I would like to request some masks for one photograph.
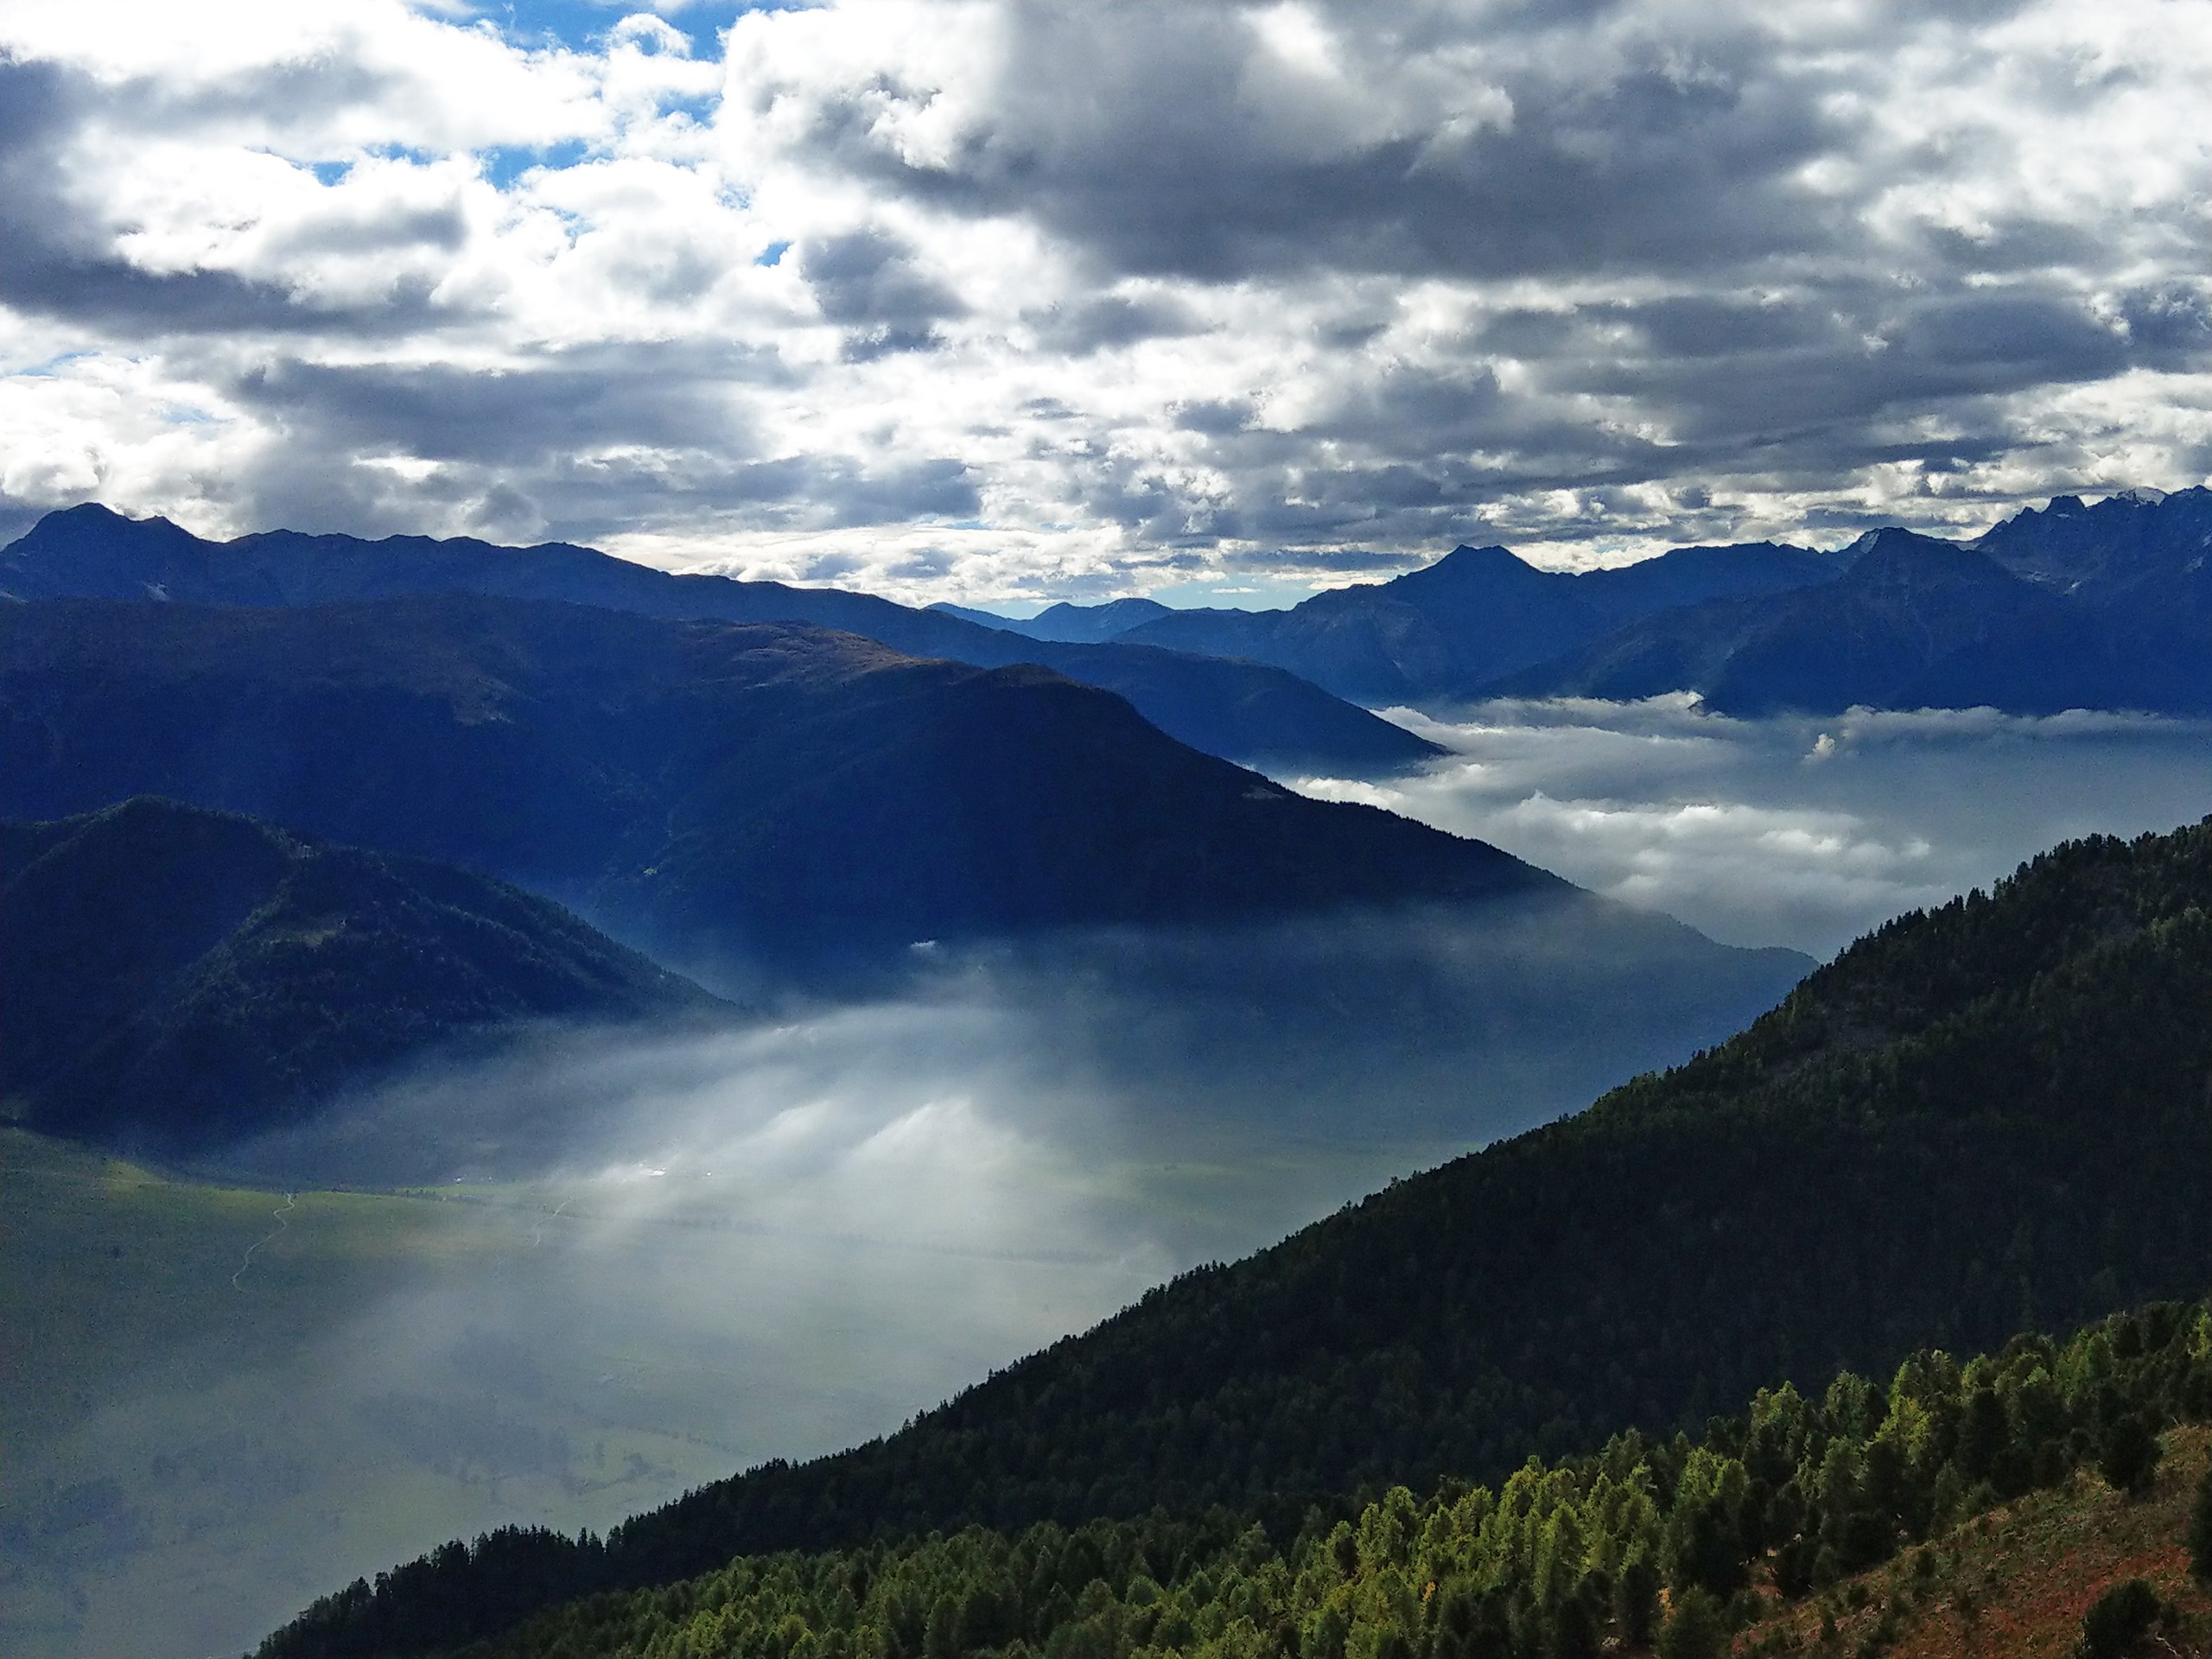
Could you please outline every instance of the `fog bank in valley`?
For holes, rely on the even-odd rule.
[[[1486,702],[1447,721],[1401,709],[1392,716],[1454,752],[1416,777],[1386,785],[1312,778],[1282,779],[1322,798],[1365,800],[1496,844],[1600,893],[1673,915],[1727,943],[1789,945],[1822,957],[1891,917],[1994,881],[2044,848],[2078,835],[2164,830],[2212,813],[2212,724],[2084,710],[2031,719],[1988,710],[1852,711],[1838,717],[1737,720],[1703,712],[1685,695],[1626,705],[1574,700]]]
[[[658,1036],[571,1031],[389,1080],[293,1132],[232,1149],[197,1175],[255,1192],[164,1185],[124,1205],[88,1179],[78,1201],[33,1204],[1,1287],[28,1317],[59,1325],[37,1263],[70,1262],[78,1299],[109,1299],[49,1353],[51,1409],[15,1408],[4,1489],[11,1584],[0,1630],[11,1653],[188,1655],[240,1648],[315,1596],[454,1535],[509,1522],[598,1527],[765,1458],[824,1453],[880,1433],[1198,1262],[1245,1254],[1399,1175],[1580,1105],[1611,1082],[1719,1038],[1781,994],[1802,962],[1720,952],[1668,921],[1574,901],[1309,918],[1217,931],[1110,931],[970,948],[918,946],[903,981],[868,1002],[790,1008],[734,1029]]]

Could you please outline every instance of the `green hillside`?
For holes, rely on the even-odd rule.
[[[1904,918],[1855,945],[1741,1036],[1669,1074],[1638,1079],[1581,1115],[1403,1183],[1240,1264],[1191,1274],[1095,1330],[1022,1362],[887,1439],[807,1465],[767,1465],[626,1524],[598,1546],[540,1535],[503,1539],[488,1566],[461,1560],[330,1605],[270,1647],[277,1656],[410,1651],[482,1634],[583,1587],[674,1583],[743,1554],[834,1547],[979,1523],[1003,1529],[1211,1506],[1281,1515],[1358,1488],[1503,1477],[1528,1457],[1589,1451],[1631,1425],[1666,1434],[1784,1380],[1819,1389],[1841,1368],[1885,1374],[1920,1345],[1988,1349],[2018,1329],[2065,1327],[2116,1306],[2202,1290],[2212,1251],[2212,823],[2129,843],[2094,838],[2042,855],[1996,890]]]
[[[487,877],[429,861],[331,845],[242,817],[141,797],[102,810],[57,821],[0,825],[0,1062],[11,1115],[46,1132],[117,1139],[168,1152],[199,1149],[313,1110],[339,1089],[453,1039],[554,1020],[592,1023],[699,1018],[733,1011],[696,986],[604,938],[560,906]]]
[[[2180,1554],[2188,1479],[2202,1471],[2202,1433],[2159,1433],[2212,1414],[2212,1311],[2169,1303],[2101,1321],[2063,1344],[2026,1337],[1967,1363],[1924,1350],[1900,1365],[1888,1388],[1847,1373],[1809,1399],[1785,1383],[1712,1425],[1699,1440],[1618,1435],[1596,1454],[1548,1465],[1532,1458],[1497,1488],[1447,1481],[1424,1500],[1399,1486],[1333,1526],[1317,1510],[1287,1538],[1217,1510],[1201,1518],[1035,1525],[1015,1537],[976,1528],[822,1554],[745,1558],[677,1586],[601,1596],[547,1614],[469,1652],[473,1659],[708,1655],[747,1659],[943,1659],[956,1654],[1081,1659],[1591,1659],[1605,1645],[1711,1659],[1737,1629],[1763,1624],[1770,1645],[1857,1614],[1859,1653],[1878,1654],[1929,1600],[1973,1593],[1958,1570],[1965,1544],[1993,1530],[1993,1511],[2031,1494],[2059,1494],[2059,1504],[2025,1505],[2048,1534],[2052,1508],[2102,1510],[2107,1533],[2125,1533],[2128,1500],[2156,1493],[2165,1447],[2177,1452],[2146,1541]],[[2018,1563],[1984,1549],[1973,1581],[2009,1589]],[[408,1571],[427,1590],[467,1557],[454,1552]],[[1910,1551],[1878,1605],[1863,1574]],[[2017,1557],[2042,1541],[2032,1522],[2012,1540]],[[496,1573],[502,1555],[487,1541],[475,1559]]]

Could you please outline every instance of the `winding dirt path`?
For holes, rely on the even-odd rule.
[[[557,1218],[573,1200],[572,1197],[562,1200],[558,1206],[549,1215],[542,1215],[534,1225],[531,1249],[534,1249],[542,1247],[544,1229],[548,1221]]]
[[[287,1214],[296,1208],[295,1195],[288,1192],[284,1196],[284,1205],[270,1212],[276,1223],[276,1228],[248,1248],[239,1267],[230,1278],[233,1289],[242,1288],[239,1281],[251,1266],[255,1254],[264,1245],[274,1240],[288,1229]]]

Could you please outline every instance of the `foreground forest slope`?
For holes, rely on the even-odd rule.
[[[1970,1350],[2157,1296],[2193,1293],[2212,1274],[2212,824],[2130,842],[2093,838],[2040,856],[1996,890],[1896,921],[1816,973],[1751,1030],[1677,1071],[1631,1083],[1586,1113],[1402,1183],[1243,1263],[1192,1273],[1095,1330],[1026,1360],[883,1440],[802,1466],[772,1463],[626,1524],[599,1548],[541,1534],[510,1535],[442,1590],[467,1626],[442,1627],[400,1579],[302,1630],[283,1654],[408,1651],[428,1628],[472,1636],[589,1586],[674,1582],[746,1553],[821,1547],[976,1522],[1002,1528],[1211,1505],[1294,1515],[1306,1498],[1395,1482],[1423,1488],[1448,1475],[1492,1478],[1528,1457],[1595,1447],[1621,1428],[1694,1423],[1781,1378],[1819,1387],[1843,1366],[1881,1373],[1922,1344]]]
[[[2204,1651],[2212,1621],[2192,1567],[2212,1576],[2212,1542],[2196,1543],[2190,1510],[2212,1503],[2201,1423],[2212,1411],[2212,1321],[2202,1306],[2161,1304],[2102,1321],[2063,1344],[2030,1336],[1964,1363],[1940,1351],[1915,1353],[1885,1386],[1847,1373],[1810,1397],[1789,1386],[1760,1393],[1694,1441],[1620,1434],[1594,1456],[1525,1464],[1496,1489],[1446,1480],[1425,1499],[1400,1486],[1335,1521],[1318,1510],[1273,1533],[1228,1510],[1001,1533],[975,1528],[828,1552],[743,1558],[676,1586],[581,1599],[470,1651],[473,1659],[611,1659],[619,1655],[717,1656],[723,1659],[922,1659],[981,1653],[1061,1659],[1585,1659],[1656,1646],[1668,1659],[1719,1659],[1732,1631],[1752,1624],[1751,1652],[1940,1652],[1947,1625],[1970,1653],[1984,1613],[1995,1653],[2065,1655],[2099,1598],[2130,1576],[2149,1576],[2134,1620],[2156,1619],[2169,1659]],[[426,1585],[463,1555],[410,1569]]]

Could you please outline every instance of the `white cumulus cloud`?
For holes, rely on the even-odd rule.
[[[1967,529],[2052,491],[2193,484],[2212,471],[2212,296],[2205,284],[2212,21],[2183,0],[1991,0],[1967,8],[1302,0],[1268,4],[868,0],[740,14],[726,29],[611,6],[563,39],[493,13],[362,0],[299,6],[22,0],[0,22],[0,531],[86,497],[221,532],[270,527],[570,537],[658,561],[982,601],[1332,579],[1421,561],[1460,539],[1503,540],[1561,565],[1614,562],[1675,540],[1844,536],[1874,520]]]

